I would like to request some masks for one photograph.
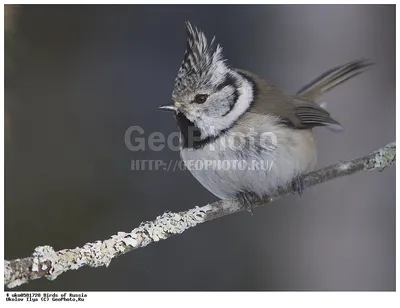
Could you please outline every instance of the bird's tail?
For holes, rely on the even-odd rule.
[[[297,92],[297,95],[304,97],[314,102],[318,97],[344,82],[360,74],[369,68],[374,63],[366,59],[358,59],[360,60],[355,60],[334,68],[326,72],[305,86]]]

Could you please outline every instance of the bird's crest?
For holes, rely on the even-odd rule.
[[[218,44],[215,48],[215,36],[209,44],[204,33],[193,26],[188,22],[186,22],[187,32],[187,46],[184,58],[175,81],[175,89],[178,90],[182,87],[206,85],[206,84],[212,82],[213,77],[223,77],[218,75],[225,74],[226,68],[222,54],[222,47]]]

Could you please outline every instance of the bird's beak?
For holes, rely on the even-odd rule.
[[[163,105],[159,107],[159,109],[167,111],[173,111],[177,112],[178,110],[176,106],[172,105]]]

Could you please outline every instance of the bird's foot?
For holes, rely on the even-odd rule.
[[[294,194],[299,194],[299,196],[302,196],[304,189],[304,182],[302,177],[300,176],[299,176],[292,180],[293,195]]]
[[[253,207],[254,207],[253,203],[257,198],[257,197],[254,193],[248,192],[239,192],[237,196],[239,202],[247,211],[251,213],[251,215],[254,215],[253,211]]]

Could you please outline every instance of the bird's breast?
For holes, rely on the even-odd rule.
[[[263,129],[258,131],[266,133],[264,139],[255,138],[242,141],[239,136],[243,137],[243,127],[235,128],[217,140],[210,142],[200,149],[189,148],[182,148],[181,156],[187,168],[200,183],[215,195],[222,199],[234,197],[238,192],[245,191],[253,192],[261,196],[266,195],[281,186],[288,184],[297,176],[313,169],[316,163],[316,152],[312,130],[295,130],[282,126],[269,123],[268,128],[262,124]],[[260,126],[252,126],[253,130],[260,129]]]

